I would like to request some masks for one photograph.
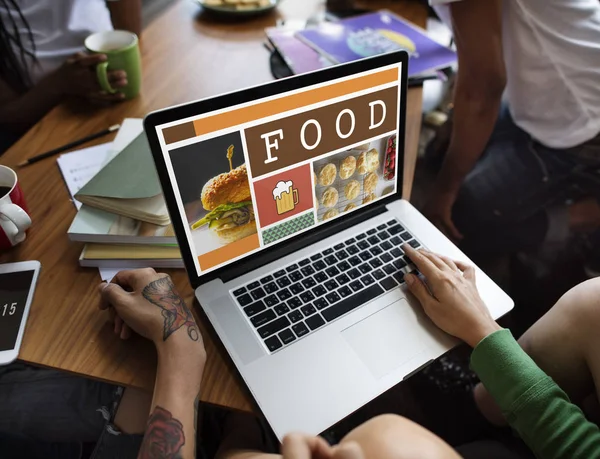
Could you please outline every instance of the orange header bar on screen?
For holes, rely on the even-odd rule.
[[[196,137],[205,134],[284,112],[360,91],[365,90],[396,81],[398,80],[398,68],[392,68],[375,73],[340,82],[272,100],[241,108],[193,121]]]

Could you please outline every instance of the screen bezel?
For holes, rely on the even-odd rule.
[[[38,261],[29,261],[25,262],[9,263],[0,265],[0,276],[4,274],[16,272],[32,271],[34,272],[31,281],[22,318],[20,324],[14,348],[0,352],[0,365],[8,364],[17,358],[21,346],[28,317],[34,293],[38,278],[41,265]]]
[[[240,275],[240,268],[254,269],[297,250],[313,242],[317,234],[319,239],[335,233],[341,228],[356,223],[384,210],[386,204],[401,198],[403,181],[404,141],[405,136],[408,56],[407,51],[397,51],[336,66],[287,78],[150,113],[144,118],[144,128],[154,160],[177,240],[186,242],[178,245],[193,289],[216,278],[227,279]],[[156,127],[175,121],[200,115],[210,112],[326,82],[399,63],[401,63],[400,96],[400,112],[398,118],[397,139],[397,187],[396,192],[365,208],[360,208],[348,215],[339,217],[328,223],[321,224],[312,229],[286,240],[284,244],[275,244],[247,257],[204,274],[197,275],[192,247],[188,242],[184,226],[185,222],[178,210],[174,189],[169,175],[165,158],[157,134]],[[298,244],[302,240],[306,240],[306,244]]]

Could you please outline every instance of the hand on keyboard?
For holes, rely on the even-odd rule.
[[[425,278],[425,282],[413,274],[406,274],[405,279],[409,289],[421,303],[425,312],[436,325],[446,332],[464,341],[473,348],[486,336],[501,328],[492,318],[477,290],[475,279],[475,269],[467,264],[423,250],[418,251],[406,244],[402,248]]]

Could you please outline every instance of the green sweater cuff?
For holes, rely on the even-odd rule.
[[[475,348],[471,357],[471,366],[477,374],[484,385],[504,413],[514,413],[524,401],[522,397],[529,398],[537,392],[545,389],[546,384],[551,383],[551,379],[544,373],[522,349],[514,338],[509,330],[505,329],[494,332],[484,338]]]

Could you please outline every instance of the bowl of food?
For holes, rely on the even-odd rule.
[[[206,10],[220,14],[241,16],[258,14],[267,12],[275,8],[278,4],[280,0],[194,0]]]
[[[383,178],[387,181],[394,180],[396,175],[397,150],[396,147],[396,135],[390,137],[387,141],[386,146],[386,151],[383,166]]]

